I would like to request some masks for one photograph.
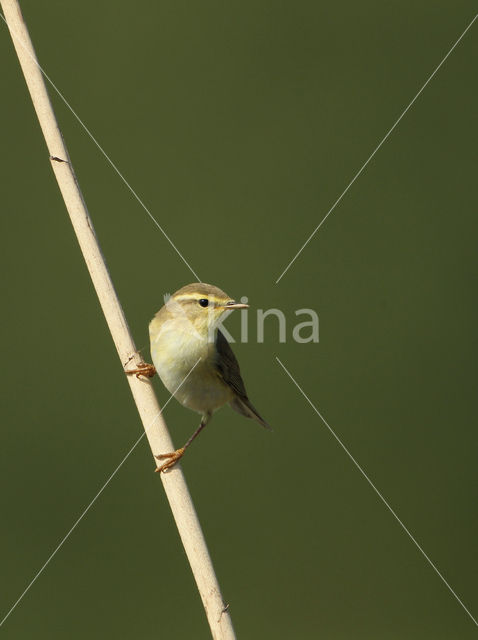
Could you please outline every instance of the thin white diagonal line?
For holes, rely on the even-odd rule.
[[[330,432],[362,475],[366,480],[393,516],[427,561],[448,589],[465,611],[477,627],[478,622],[433,562],[423,549],[418,542],[393,509],[366,473],[334,431],[320,412],[312,402],[279,358],[276,356],[277,361],[298,389],[302,395],[320,418]]]
[[[0,622],[0,627],[2,626],[30,589],[44,570],[76,528],[81,521],[129,457],[139,443],[162,413],[176,393],[183,384],[200,361],[199,358],[174,392],[170,396],[161,409],[148,426],[142,433],[96,494],[66,534],[41,567],[15,602]]]
[[[20,42],[27,53],[37,66],[39,70],[84,130],[131,193],[163,235],[197,280],[200,281],[199,277],[162,227],[155,218],[142,200],[126,179],[112,160],[66,99],[42,67],[38,62],[35,57],[30,54],[28,47],[25,47],[21,38],[15,32],[15,38]],[[0,12],[0,17],[8,27],[4,16]]]
[[[375,155],[397,126],[435,75],[459,43],[474,23],[478,15],[476,15],[459,37],[410,102],[367,159],[328,211],[321,221],[309,236],[302,246],[280,275],[275,284],[279,282],[312,239],[321,226],[336,207],[350,188],[361,174]]]
[[[144,430],[141,435],[134,444],[100,489],[75,522],[51,554],[47,559],[21,594],[0,622],[0,628],[20,602],[56,554],[60,549],[101,494],[133,451],[145,434]]]

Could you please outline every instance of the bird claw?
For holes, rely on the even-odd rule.
[[[124,371],[128,375],[135,375],[138,379],[142,376],[148,378],[152,378],[156,374],[156,370],[154,365],[144,362],[137,365],[136,369],[129,369]]]
[[[168,469],[175,465],[178,460],[184,455],[185,448],[183,447],[173,452],[163,454],[155,455],[155,458],[159,460],[166,460],[166,462],[160,466],[155,469],[155,472],[164,472]]]

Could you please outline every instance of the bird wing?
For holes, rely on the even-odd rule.
[[[249,418],[254,419],[266,428],[271,429],[265,420],[260,415],[250,402],[248,398],[244,383],[241,376],[238,362],[227,340],[222,333],[218,329],[216,340],[216,348],[217,352],[216,367],[217,372],[220,377],[234,392],[234,399],[230,402],[230,406],[239,413]]]

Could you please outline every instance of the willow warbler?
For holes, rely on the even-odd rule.
[[[219,321],[230,310],[248,308],[248,304],[238,303],[217,287],[203,283],[193,283],[180,289],[169,298],[150,323],[149,328],[151,354],[154,366],[145,364],[126,373],[153,376],[156,371],[167,389],[181,404],[201,414],[200,425],[183,447],[173,452],[157,455],[157,459],[166,460],[156,471],[165,471],[176,463],[183,455],[187,448],[207,424],[215,411],[227,403],[240,414],[253,419],[266,428],[271,429],[250,402],[240,372],[239,365],[227,340],[218,328]]]

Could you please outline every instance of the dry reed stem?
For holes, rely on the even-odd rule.
[[[131,368],[141,363],[125,317],[106,266],[47,93],[43,77],[17,0],[0,0],[4,14],[48,149],[51,164],[61,192],[120,359],[123,366],[128,362]],[[229,611],[225,607],[200,525],[181,468],[177,466],[168,473],[160,475],[178,530],[201,596],[214,640],[230,640],[235,638]],[[150,381],[128,376],[128,381],[153,453],[172,451],[174,448]],[[158,547],[152,551],[152,570],[157,576],[157,567],[161,565],[161,556],[168,551]],[[159,584],[164,587],[159,574]]]

